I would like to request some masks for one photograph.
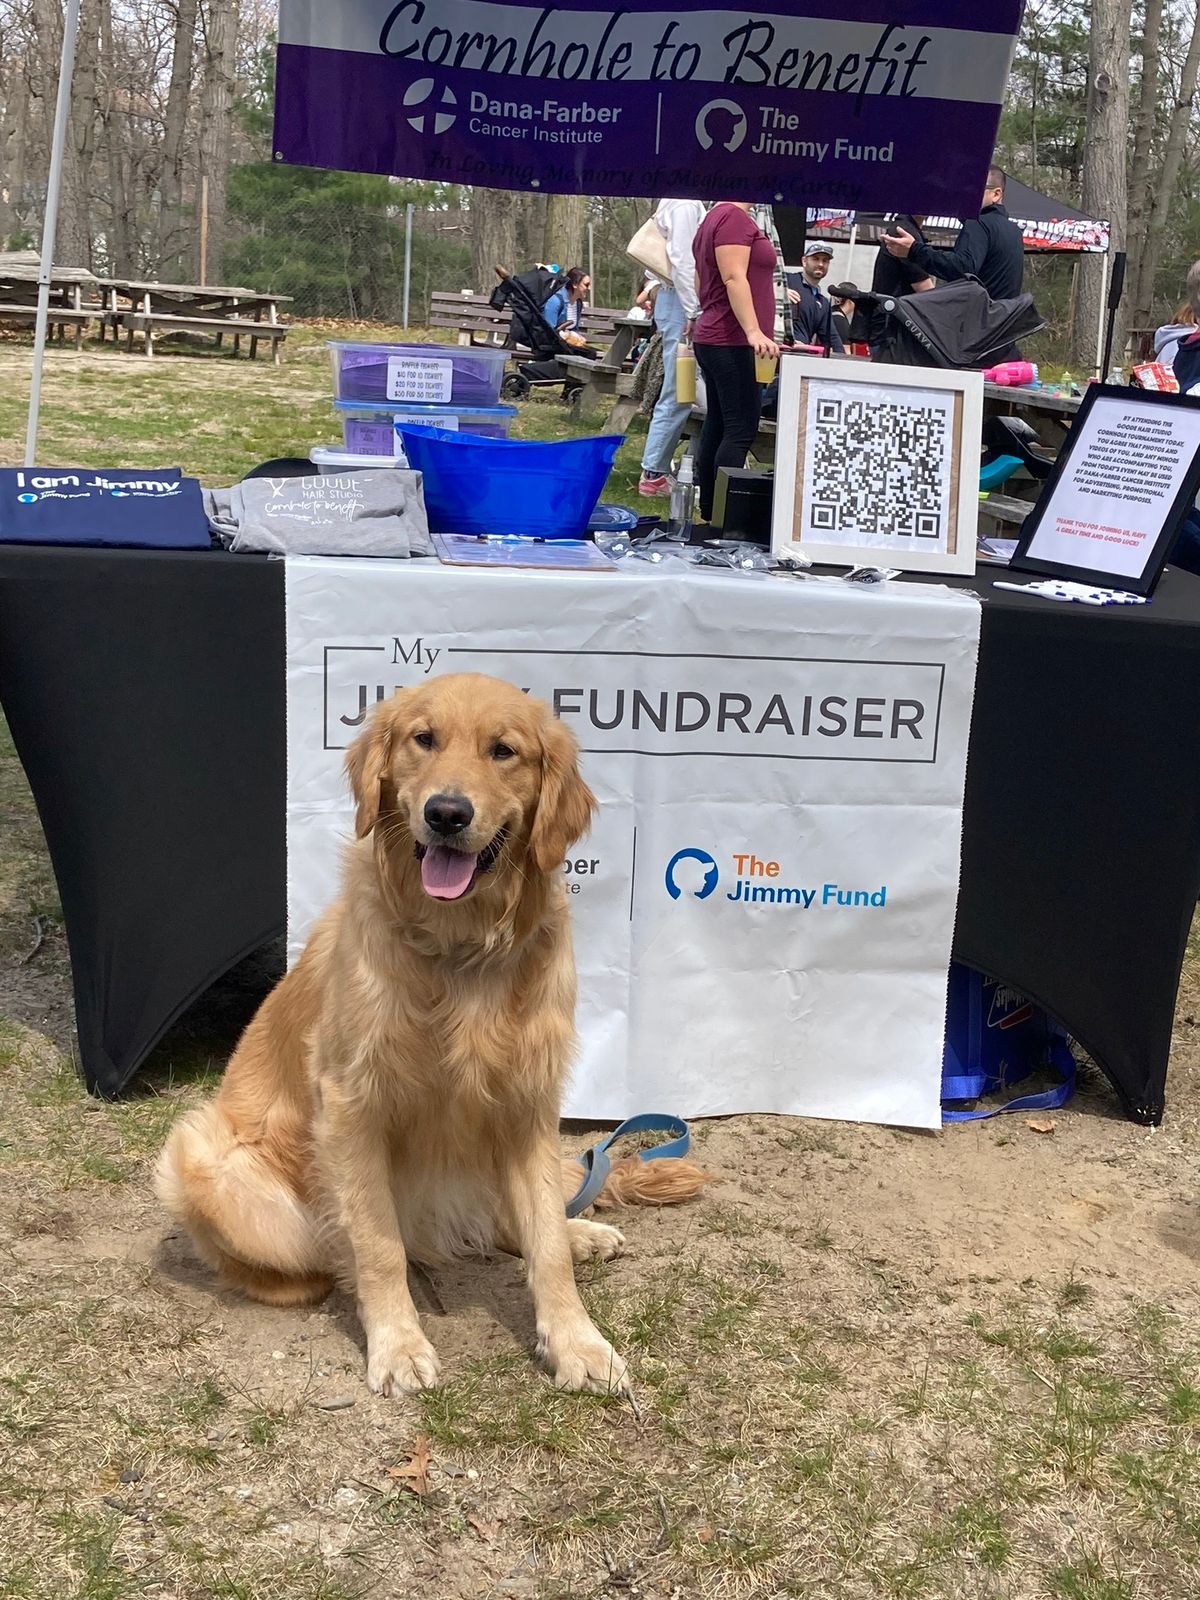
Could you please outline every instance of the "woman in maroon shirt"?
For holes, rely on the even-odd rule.
[[[777,357],[778,347],[774,340],[776,255],[773,243],[749,214],[750,203],[723,201],[711,208],[693,241],[700,312],[693,333],[697,362],[706,382],[707,414],[696,453],[700,516],[711,519],[717,468],[724,466],[741,469],[757,433],[761,412],[761,388],[755,373],[755,357]]]

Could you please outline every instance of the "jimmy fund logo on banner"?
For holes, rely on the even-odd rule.
[[[610,8],[580,0],[561,7],[529,0],[282,0],[276,86],[275,154],[280,161],[493,187],[619,195],[676,195],[870,208],[975,211],[993,144],[1022,8],[1021,0],[920,0],[920,4],[849,0],[819,7],[802,0],[774,0],[764,8],[692,9],[641,0]]]
[[[703,849],[687,846],[673,854],[663,875],[667,894],[676,901],[689,894],[698,901],[710,899],[725,882],[724,899],[741,906],[761,905],[789,907],[805,911],[815,909],[883,909],[887,904],[887,883],[871,888],[846,888],[833,881],[807,886],[786,882],[781,861],[759,857],[750,851],[732,853],[725,876],[716,857]],[[699,885],[684,889],[685,884]]]

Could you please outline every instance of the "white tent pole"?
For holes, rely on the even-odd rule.
[[[25,458],[25,466],[32,467],[36,462],[43,368],[48,320],[49,301],[55,249],[59,201],[80,8],[80,0],[67,0],[51,155],[43,229],[36,324]]]
[[[412,245],[415,205],[410,201],[406,206],[403,292],[402,325],[405,330],[409,328],[412,255]]]
[[[1102,274],[1100,300],[1100,305],[1095,364],[1096,374],[1102,382],[1106,375],[1100,370],[1102,363],[1105,338],[1105,319],[1107,306],[1109,275],[1109,255],[1106,251],[1102,258]]]

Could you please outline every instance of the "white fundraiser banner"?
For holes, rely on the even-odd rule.
[[[895,583],[868,591],[840,582],[787,582],[716,573],[479,571],[405,562],[292,559],[287,562],[288,848],[289,952],[294,960],[315,918],[337,893],[340,846],[354,834],[344,755],[376,701],[434,674],[483,670],[547,699],[580,739],[585,776],[601,802],[594,829],[565,862],[579,972],[581,1050],[564,1114],[607,1121],[654,1108],[691,1116],[760,1111],[937,1127],[947,979],[958,890],[963,791],[981,616],[974,598],[938,587]]]

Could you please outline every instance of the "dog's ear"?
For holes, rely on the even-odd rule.
[[[596,799],[579,773],[577,741],[569,729],[547,711],[542,732],[541,787],[530,839],[535,864],[540,871],[548,873],[560,869],[569,847],[587,830],[597,805]]]
[[[356,836],[361,839],[370,833],[378,821],[383,797],[382,792],[391,757],[393,729],[392,703],[384,703],[377,706],[371,714],[363,731],[348,749],[346,769],[356,805]]]

